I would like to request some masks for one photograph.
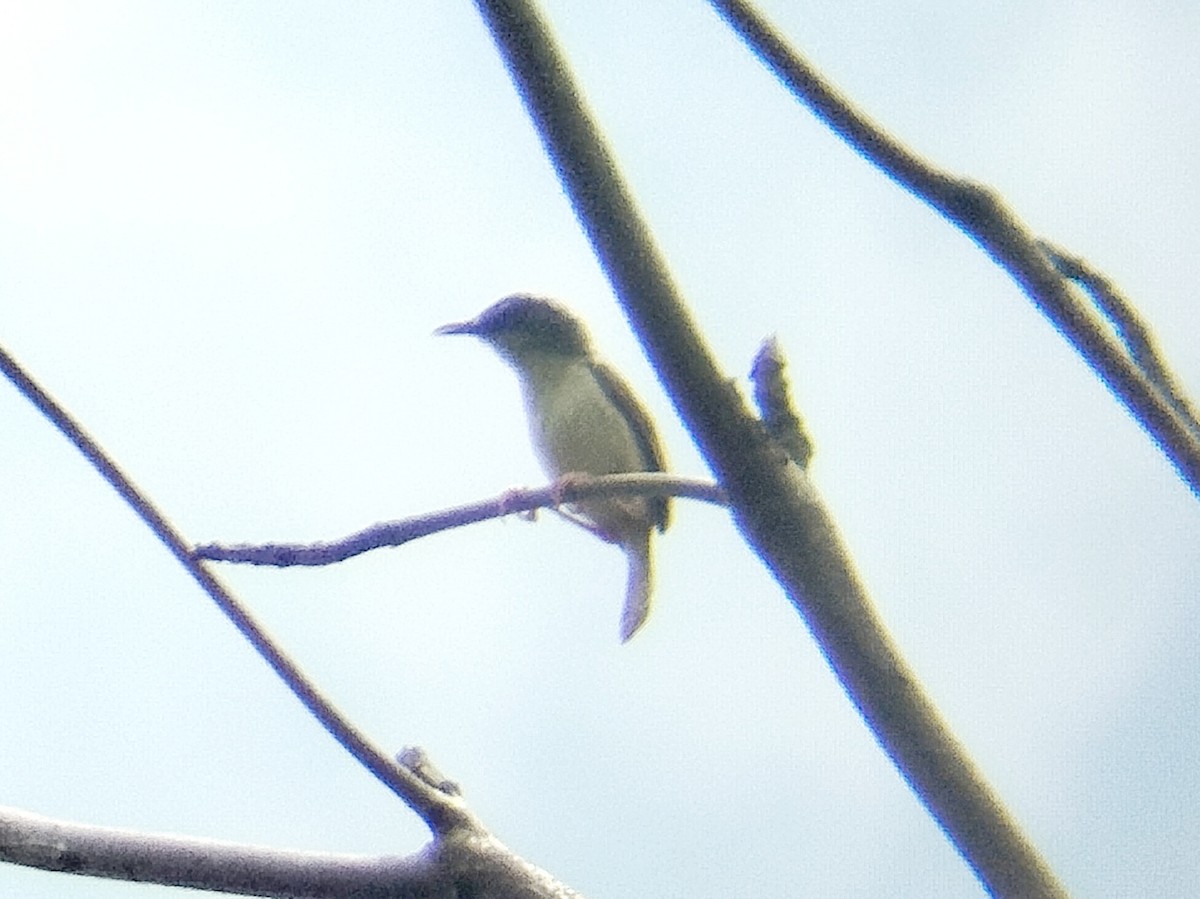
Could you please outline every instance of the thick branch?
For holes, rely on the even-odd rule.
[[[667,267],[582,100],[565,61],[531,4],[522,0],[477,0],[581,223],[659,375],[730,500],[739,525],[805,619],[841,681],[880,742],[986,886],[999,896],[1061,896],[1062,888],[957,743],[893,645],[850,564],[835,527],[809,482],[765,433],[698,333],[668,272]]]
[[[448,884],[440,883],[430,858],[422,854],[406,857],[374,857],[293,852],[186,837],[90,826],[47,818],[11,808],[0,808],[0,860],[38,869],[95,877],[178,886],[247,895],[282,897],[314,897],[389,896],[398,899],[450,899],[454,894]]]
[[[91,826],[51,819],[17,809],[0,807],[0,861],[46,870],[86,876],[185,887],[245,895],[307,899],[454,899],[467,895],[483,899],[583,899],[542,870],[519,858],[482,828],[474,825],[456,826],[420,852],[407,856],[365,856],[281,850],[196,838]]]

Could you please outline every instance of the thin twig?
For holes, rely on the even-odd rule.
[[[413,540],[456,527],[540,508],[551,508],[598,496],[626,495],[690,497],[722,505],[727,503],[724,492],[715,484],[658,473],[644,473],[588,478],[578,475],[539,489],[512,490],[492,499],[399,520],[377,524],[335,541],[307,543],[226,544],[210,543],[196,546],[192,554],[199,559],[278,567],[330,565],[381,547],[396,547]]]

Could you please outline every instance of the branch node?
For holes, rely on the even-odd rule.
[[[754,359],[749,376],[754,383],[754,400],[768,434],[802,470],[807,468],[814,453],[814,445],[802,418],[794,405],[785,372],[787,360],[776,337],[772,336],[764,340]]]
[[[420,747],[405,747],[396,757],[396,762],[423,782],[437,790],[450,796],[462,796],[462,790],[460,785],[444,776],[440,770],[436,767],[427,753]]]

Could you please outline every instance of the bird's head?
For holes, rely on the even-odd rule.
[[[586,357],[591,353],[585,328],[577,318],[560,305],[544,298],[519,294],[506,297],[486,309],[475,318],[467,321],[449,324],[437,329],[434,334],[470,334],[486,341],[505,357],[518,364],[534,356]]]

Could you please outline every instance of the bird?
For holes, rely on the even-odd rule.
[[[437,328],[436,335],[472,335],[488,343],[516,372],[522,388],[532,444],[547,475],[561,482],[573,475],[597,476],[666,470],[663,452],[651,418],[624,379],[594,353],[585,325],[561,303],[528,294],[512,294],[494,303],[473,319]],[[569,517],[607,542],[620,545],[629,560],[626,594],[619,630],[622,642],[627,642],[648,619],[653,589],[652,532],[665,531],[671,514],[668,498],[626,496],[583,500],[570,506]]]

